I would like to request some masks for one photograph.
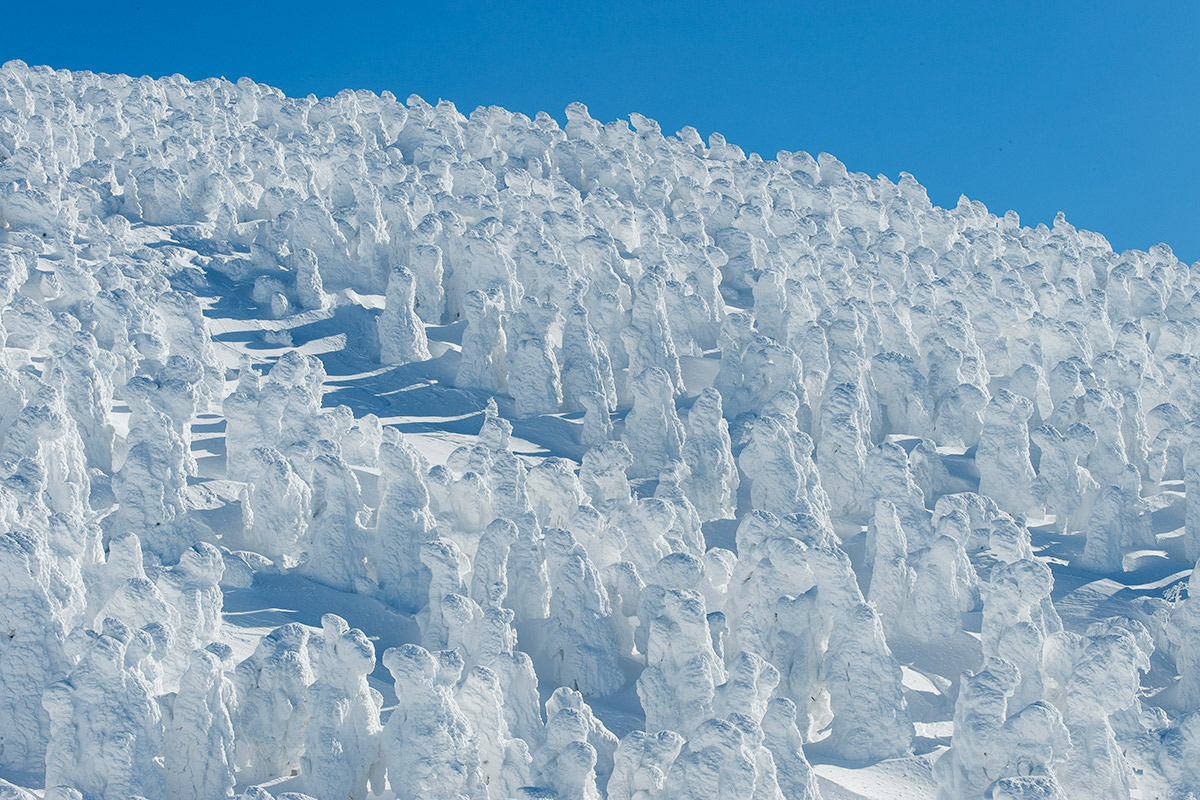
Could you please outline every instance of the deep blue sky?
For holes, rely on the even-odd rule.
[[[496,2],[355,4],[290,2],[14,2],[0,14],[0,58],[76,69],[158,75],[249,77],[295,94],[331,94],[347,86],[453,100],[464,113],[483,103],[531,113],[544,109],[562,120],[565,105],[579,99],[604,122],[637,111],[657,119],[668,133],[689,124],[770,158],[780,149],[832,152],[856,172],[916,175],[939,205],[953,205],[962,192],[1000,214],[1013,207],[1025,223],[1050,222],[1060,209],[1074,225],[1103,232],[1118,250],[1166,242],[1186,261],[1200,259],[1200,1],[1159,2],[880,2],[772,3]]]

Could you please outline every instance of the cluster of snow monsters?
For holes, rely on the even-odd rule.
[[[254,82],[158,80],[54,71],[10,61],[0,73],[0,771],[44,781],[46,799],[270,798],[258,785],[286,777],[313,798],[819,798],[805,746],[847,764],[911,755],[915,730],[894,648],[942,644],[975,624],[979,662],[955,684],[954,735],[933,768],[943,798],[1179,798],[1200,782],[1200,599],[1149,600],[1140,618],[1100,619],[1084,631],[1066,631],[1051,599],[1052,569],[1033,550],[1029,521],[1074,543],[1073,569],[1115,574],[1130,551],[1156,545],[1150,513],[1171,503],[1187,509],[1179,559],[1200,557],[1200,451],[1196,449],[1200,280],[1165,247],[1115,254],[1104,239],[1065,222],[1030,229],[964,198],[954,210],[934,207],[917,181],[852,174],[834,157],[782,152],[771,162],[689,128],[667,137],[646,117],[600,125],[577,103],[564,126],[491,107],[463,116],[453,105],[358,92],[295,100]],[[217,281],[246,302],[242,314],[279,320],[305,314],[347,323],[346,356],[388,365],[432,362],[429,325],[462,336],[434,350],[458,393],[487,403],[478,437],[432,467],[408,438],[373,415],[324,406],[322,361],[292,349],[264,370],[223,364],[197,293]],[[248,586],[261,571],[296,573],[415,616],[421,639],[381,654],[397,695],[389,716],[367,677],[377,666],[374,643],[339,616],[277,628],[240,662],[222,636],[222,587]],[[199,516],[192,427],[201,412],[225,417],[226,480],[242,482],[239,519]],[[579,459],[514,455],[511,421],[556,414],[576,435]],[[634,687],[645,723],[618,740],[588,704]],[[1139,684],[1152,656],[1174,671],[1172,687],[1149,705]],[[355,469],[378,473],[378,492],[365,493]]]

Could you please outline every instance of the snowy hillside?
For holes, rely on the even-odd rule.
[[[832,156],[782,152],[770,162],[689,128],[669,137],[644,116],[602,125],[573,104],[564,130],[552,118],[347,91],[317,102],[251,83],[76,74],[9,62],[0,74],[0,798],[195,800],[226,798],[589,800],[924,798],[1186,798],[1200,791],[1200,603],[1186,589],[1200,546],[1200,277],[1165,247],[1122,253],[1063,219],[1032,229],[968,200],[938,209],[915,180],[854,175]]]

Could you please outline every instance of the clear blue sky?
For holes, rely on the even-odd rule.
[[[962,192],[1000,214],[1013,207],[1027,224],[1050,221],[1059,209],[1076,225],[1102,232],[1118,250],[1167,242],[1185,262],[1200,256],[1200,2],[975,2],[860,2],[833,0],[823,3],[442,2],[369,4],[291,2],[14,2],[0,12],[0,61],[12,58],[64,68],[156,75],[251,77],[294,94],[331,94],[346,87],[450,99],[465,113],[483,103],[531,113],[544,109],[562,120],[566,104],[579,99],[605,122],[636,110],[660,121],[667,132],[689,124],[769,157],[780,149],[832,152],[856,172],[916,175],[938,204],[953,205]]]

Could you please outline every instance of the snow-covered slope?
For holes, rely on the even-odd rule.
[[[346,91],[318,102],[251,83],[76,74],[8,62],[0,76],[0,798],[359,798],[944,798],[1183,798],[1200,789],[1200,604],[1185,588],[1200,549],[1199,411],[1200,279],[1165,247],[1114,254],[1104,238],[1066,223],[1030,228],[963,198],[954,210],[934,207],[917,181],[852,174],[832,156],[782,152],[770,162],[689,128],[667,137],[646,117],[601,125],[575,104],[562,130],[553,119]]]

